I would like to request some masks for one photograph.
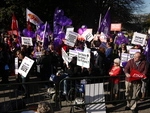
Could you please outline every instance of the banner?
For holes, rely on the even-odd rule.
[[[78,52],[77,59],[77,65],[82,67],[89,68],[90,66],[90,53],[80,52]]]
[[[18,70],[18,73],[24,77],[26,77],[32,66],[34,62],[35,61],[31,59],[25,56],[25,57],[22,62]]]
[[[28,20],[32,23],[37,26],[38,25],[42,23],[43,23],[40,18],[28,9],[26,9],[26,21],[28,21]]]
[[[122,27],[121,23],[114,23],[112,24],[111,25],[111,31],[121,31],[121,25]]]
[[[76,41],[78,36],[78,33],[71,31],[67,31],[69,32],[66,32],[65,40],[64,43],[69,46],[74,47]]]
[[[146,41],[147,35],[146,34],[142,34],[140,33],[134,32],[133,37],[131,42],[132,44],[144,46]]]
[[[32,39],[31,37],[21,37],[21,41],[22,45],[33,46]]]
[[[145,75],[134,69],[132,69],[130,73],[131,78],[130,76],[129,80],[132,81],[142,79],[146,79],[147,77]]]

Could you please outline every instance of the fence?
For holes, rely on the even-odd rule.
[[[65,107],[70,106],[70,113],[74,113],[75,109],[75,108],[80,109],[83,111],[87,111],[90,109],[94,110],[96,113],[96,110],[100,110],[100,109],[108,112],[111,111],[119,111],[122,109],[119,109],[115,106],[118,104],[125,107],[126,105],[125,89],[125,76],[123,75],[119,77],[118,92],[119,93],[113,94],[113,89],[114,85],[111,81],[117,78],[113,77],[107,76],[84,77],[82,77],[76,78],[78,77],[70,78],[66,78],[60,81],[59,86],[59,97],[58,95],[59,101],[59,106],[61,107]],[[62,91],[66,85],[66,83],[68,84],[66,88],[67,90],[67,95],[64,96],[62,92]],[[149,99],[150,98],[148,93],[150,92],[146,91],[146,94],[145,99]],[[82,84],[84,84],[85,83],[85,89],[82,89]],[[65,99],[65,101],[61,101],[64,97]],[[140,100],[140,96],[139,94],[139,98]],[[84,83],[83,82],[84,79]],[[83,91],[84,90],[86,91]]]
[[[116,103],[122,104],[124,107],[126,102],[125,93],[125,85],[124,83],[125,77],[123,74],[120,78],[119,87],[119,91],[116,99],[115,100],[115,95],[112,94],[112,87],[113,87],[110,81],[111,80],[109,76],[102,76],[82,77],[76,77],[66,78],[60,81],[59,84],[55,84],[54,90],[50,88],[45,87],[45,83],[47,85],[51,84],[50,81],[44,81],[42,82],[38,81],[28,82],[23,84],[19,83],[12,82],[8,84],[0,84],[0,111],[1,113],[9,111],[9,112],[14,113],[20,113],[21,111],[28,110],[36,110],[37,106],[38,103],[42,101],[47,101],[51,103],[53,107],[53,108],[57,108],[61,109],[63,107],[70,107],[70,112],[73,113],[76,109],[76,108],[84,112],[89,107],[94,106],[101,104],[101,109],[103,108],[108,111],[110,110],[113,111],[118,111],[120,110],[116,108]],[[29,89],[28,88],[30,96],[30,97],[25,98],[22,88],[18,89],[18,86],[23,86],[21,85],[26,85]],[[150,99],[149,97],[148,90],[145,99]],[[66,88],[66,95],[63,94],[64,88]]]

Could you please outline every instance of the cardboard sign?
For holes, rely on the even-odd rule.
[[[31,37],[21,37],[22,46],[23,45],[33,46],[32,39]]]
[[[35,61],[31,59],[25,56],[25,57],[22,62],[18,70],[18,73],[22,75],[24,77],[26,77],[32,66],[34,62]]]
[[[90,30],[86,29],[88,30],[84,31],[84,34],[83,32],[82,37],[84,37],[85,40],[89,42],[94,38],[94,37]]]
[[[91,67],[90,66],[90,53],[80,52],[78,52],[77,59],[77,65],[80,66],[87,68]]]
[[[62,58],[68,67],[68,62],[69,62],[67,53],[66,53],[64,49],[62,47]]]
[[[132,44],[144,46],[146,41],[147,35],[146,34],[142,34],[140,33],[134,32],[134,34],[131,42]]]
[[[78,36],[78,33],[71,31],[67,31],[69,32],[66,32],[65,40],[64,43],[69,46],[74,47],[76,41]]]
[[[112,24],[111,25],[111,31],[121,31],[121,25],[122,27],[121,23],[114,23]]]
[[[86,113],[106,113],[105,97],[104,92],[104,83],[97,83],[95,84],[85,84],[85,101],[86,107],[85,105],[86,111]],[[90,103],[97,103],[95,104],[88,104]],[[103,103],[100,103],[101,102]]]

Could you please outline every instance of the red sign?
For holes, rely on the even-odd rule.
[[[122,27],[121,23],[113,23],[115,24],[111,24],[111,31],[121,31],[121,25]]]
[[[130,81],[138,80],[143,79],[147,78],[146,77],[145,75],[134,69],[133,68],[130,74],[131,78],[130,76]]]

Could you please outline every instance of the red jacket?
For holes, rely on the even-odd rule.
[[[109,74],[109,75],[113,77],[110,79],[113,83],[118,84],[120,81],[119,75],[121,74],[121,68],[122,67],[118,66],[119,67],[113,66],[110,71]]]

